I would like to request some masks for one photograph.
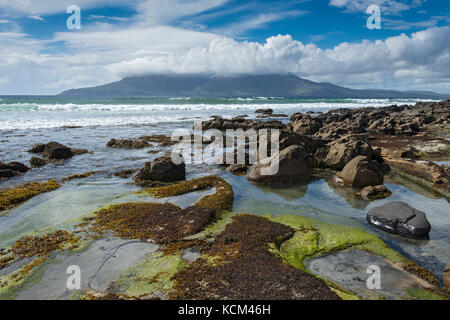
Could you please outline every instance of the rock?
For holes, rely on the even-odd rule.
[[[150,181],[171,182],[185,180],[185,163],[177,164],[173,163],[171,157],[170,152],[162,157],[158,158],[151,162],[147,162],[138,172],[134,178],[135,182]]]
[[[361,187],[383,185],[384,176],[376,162],[372,160],[365,156],[358,156],[352,160],[345,166],[341,172],[337,173],[337,176],[343,179],[345,184],[354,187]]]
[[[294,133],[295,132],[304,135],[312,135],[319,131],[319,130],[322,126],[322,122],[320,118],[313,117],[306,115],[297,114],[291,117],[292,124]],[[292,121],[293,118],[296,122]]]
[[[58,160],[67,159],[71,158],[73,155],[72,150],[68,147],[57,142],[51,142],[46,145],[44,150],[43,152],[43,156],[49,159],[54,159]]]
[[[0,179],[4,180],[5,179],[9,179],[18,175],[22,173],[26,173],[29,169],[27,166],[19,162],[12,162],[5,164],[7,163],[0,162]]]
[[[33,153],[40,153],[44,152],[46,145],[41,143],[39,144],[37,144],[33,146],[29,151],[28,149],[28,152]]]
[[[331,143],[329,150],[325,158],[321,162],[320,158],[318,161],[324,166],[336,170],[342,170],[346,164],[357,156],[366,156],[372,158],[374,153],[372,147],[366,142],[360,138],[353,136],[348,136]]]
[[[9,179],[17,175],[14,171],[8,169],[4,170],[0,169],[0,179]]]
[[[248,166],[245,164],[234,164],[227,167],[227,171],[231,172],[231,173],[239,175],[243,175],[247,172]]]
[[[80,155],[90,153],[87,149],[71,149],[73,155]]]
[[[134,149],[142,149],[149,146],[149,144],[145,141],[140,140],[124,139],[116,140],[118,139],[112,139],[107,143],[107,147],[115,148]]]
[[[126,170],[122,170],[114,173],[114,176],[120,177],[125,179],[132,175],[136,170],[132,169],[124,169]]]
[[[46,165],[47,163],[47,161],[41,158],[37,157],[32,157],[30,160],[30,165],[34,168],[38,168]]]
[[[445,289],[450,293],[450,262],[445,269],[443,273],[443,280]]]
[[[392,195],[392,192],[389,190],[383,185],[380,185],[376,186],[368,186],[363,189],[359,192],[359,195],[364,199],[368,201],[386,198]]]
[[[11,170],[18,173],[26,173],[29,169],[27,166],[19,162],[11,162],[9,163],[0,165],[0,170]]]
[[[426,217],[425,213],[411,207],[407,204],[403,202],[393,202],[371,209],[367,215],[367,221],[376,227],[395,234],[414,237],[420,237],[427,236],[431,229],[431,226]]]
[[[257,113],[268,114],[272,114],[273,112],[273,110],[269,108],[267,109],[258,109],[254,112]]]
[[[306,180],[308,177],[310,169],[308,156],[308,152],[303,145],[294,145],[282,150],[278,153],[279,159],[279,167],[278,172],[272,175],[264,175],[261,169],[269,169],[271,163],[276,161],[277,154],[264,160],[268,161],[264,163],[260,161],[250,167],[246,176],[249,181],[264,183],[298,182]]]

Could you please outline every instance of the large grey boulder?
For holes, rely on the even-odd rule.
[[[420,237],[427,236],[431,230],[431,226],[426,217],[425,213],[414,208],[403,202],[393,202],[371,209],[367,215],[367,221],[376,227],[389,232],[396,234],[413,237]]]
[[[384,180],[384,176],[377,162],[369,159],[368,157],[362,156],[358,156],[352,160],[345,166],[341,172],[337,173],[337,176],[343,180],[344,184],[350,186],[355,187],[359,187],[363,188],[367,186],[373,186],[382,185]]]
[[[265,159],[264,163],[259,161],[251,166],[248,170],[246,177],[249,181],[261,183],[297,182],[304,181],[308,178],[310,167],[308,157],[308,153],[305,147],[301,145],[293,145],[287,148],[286,148],[269,158]],[[262,169],[269,170],[270,164],[275,163],[277,155],[279,158],[279,164],[278,171],[273,174],[266,174]]]

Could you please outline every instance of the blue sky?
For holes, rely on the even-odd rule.
[[[325,81],[356,88],[377,88],[411,90],[430,90],[450,93],[450,1],[434,0],[297,0],[277,1],[199,0],[80,0],[76,1],[0,0],[0,94],[53,94],[69,88],[103,84],[130,75],[150,73],[202,73],[228,75],[247,73],[255,74],[292,72],[315,81]],[[81,9],[81,30],[68,30],[66,7],[76,3]],[[367,29],[366,22],[369,16],[366,11],[370,5],[377,5],[381,11],[381,29]]]

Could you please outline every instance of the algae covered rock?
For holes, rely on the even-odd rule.
[[[427,236],[431,229],[431,226],[426,217],[425,213],[411,207],[407,204],[402,202],[392,202],[382,206],[376,207],[369,211],[367,215],[367,221],[376,227],[395,234],[414,237],[420,237]]]
[[[175,274],[173,278],[175,282],[173,290],[168,296],[172,299],[189,299],[276,300],[303,300],[307,299],[318,300],[338,300],[339,298],[328,286],[324,281],[283,262],[275,253],[271,252],[271,243],[280,244],[293,235],[294,229],[279,223],[273,222],[261,217],[246,215],[240,215],[233,217],[232,223],[228,224],[225,229],[216,239],[203,258],[194,261],[191,265]]]
[[[59,188],[61,186],[53,180],[49,180],[49,181],[42,183],[35,182],[22,185],[11,188],[10,189],[0,190],[0,211],[8,209],[14,206],[26,201],[39,194],[49,192]]]
[[[352,160],[346,165],[342,171],[337,174],[338,177],[343,179],[344,184],[355,187],[361,187],[382,185],[384,180],[384,176],[376,162],[371,160],[365,156],[358,156]]]
[[[141,140],[123,139],[118,139],[120,140],[115,139],[111,139],[107,144],[107,147],[115,148],[132,149],[142,149],[147,147],[150,145],[146,142]]]
[[[448,291],[446,292],[450,292],[450,262],[445,269],[443,273],[443,278],[445,289]]]

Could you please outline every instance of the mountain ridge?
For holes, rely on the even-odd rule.
[[[424,91],[404,91],[369,89],[352,89],[328,83],[320,83],[301,78],[292,74],[272,74],[268,75],[247,75],[227,77],[223,76],[181,75],[155,75],[133,76],[100,86],[67,90],[57,96],[65,98],[174,98],[181,97],[204,98],[241,98],[262,96],[269,97],[300,98],[400,98],[433,99],[448,99],[450,95]]]

